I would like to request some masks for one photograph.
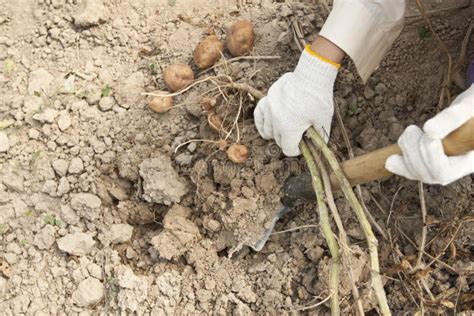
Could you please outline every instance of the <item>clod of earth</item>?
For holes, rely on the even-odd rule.
[[[142,162],[139,167],[139,173],[143,180],[143,197],[146,201],[168,205],[170,205],[175,202],[180,202],[182,197],[188,192],[185,180],[174,170],[170,158],[163,154],[159,153],[153,158],[147,159]]]
[[[194,51],[193,58],[194,56],[194,62],[202,69],[206,69],[214,65],[221,58],[224,47],[223,43],[219,39],[216,35],[211,35],[206,37],[198,43]]]

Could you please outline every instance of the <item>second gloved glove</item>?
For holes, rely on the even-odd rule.
[[[312,125],[327,142],[329,136],[334,109],[333,98],[333,88],[339,66],[323,58],[312,52],[308,45],[301,56],[295,71],[285,74],[271,86],[266,97],[260,100],[254,112],[255,124],[261,136],[266,139],[274,139],[286,156],[295,156],[300,155],[299,144],[305,131]]]

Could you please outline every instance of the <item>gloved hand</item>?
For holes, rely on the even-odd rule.
[[[400,137],[398,143],[404,155],[393,155],[388,158],[385,164],[386,169],[394,173],[413,180],[417,180],[425,183],[446,185],[474,172],[474,150],[459,156],[448,157],[444,152],[441,140],[450,133],[462,125],[474,116],[474,85],[460,95],[453,101],[452,105],[441,112],[424,124],[423,130],[413,125],[408,127]]]
[[[266,139],[274,139],[281,148],[286,156],[296,156],[300,154],[299,143],[303,134],[309,126],[313,126],[323,138],[327,141],[329,137],[331,123],[334,111],[333,96],[333,88],[339,65],[332,62],[316,54],[307,46],[300,59],[294,72],[286,73],[270,87],[267,96],[260,100],[254,112],[255,124],[261,136]]]

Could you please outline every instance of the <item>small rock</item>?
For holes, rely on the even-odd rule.
[[[53,123],[58,115],[58,111],[54,109],[50,108],[43,109],[45,110],[41,112],[34,115],[33,114],[33,119],[38,121],[42,123]]]
[[[75,26],[81,28],[85,28],[100,24],[105,22],[107,18],[107,11],[102,1],[103,0],[86,0],[84,7],[79,10],[73,17]]]
[[[128,224],[114,224],[110,226],[110,230],[107,233],[109,239],[112,244],[122,243],[127,242],[131,239],[133,232],[133,226],[132,226]]]
[[[90,277],[80,282],[78,287],[72,295],[72,300],[77,306],[84,307],[88,306],[93,305],[101,301],[104,296],[104,286],[100,281],[95,278]]]
[[[66,177],[61,177],[63,178],[60,178],[57,188],[57,196],[61,197],[62,196],[70,191],[70,184]]]
[[[88,193],[80,193],[72,196],[71,203],[71,208],[79,213],[77,214],[85,217],[90,220],[96,220],[99,215],[100,208],[101,202],[100,198],[95,195]]]
[[[180,166],[188,166],[192,163],[193,157],[193,156],[185,152],[184,152],[175,157],[175,159],[176,163]]]
[[[62,159],[57,159],[52,162],[52,166],[54,170],[59,176],[63,177],[66,175],[69,165],[69,164],[66,160]]]
[[[80,158],[76,157],[75,157],[71,159],[71,161],[69,165],[68,172],[71,174],[77,174],[83,171],[84,167],[83,162]]]
[[[48,93],[50,88],[50,86],[54,79],[54,77],[48,72],[43,68],[40,68],[36,70],[31,72],[29,76],[28,92],[30,95],[34,95],[35,93],[39,93],[43,92]]]
[[[0,153],[9,151],[10,146],[10,142],[8,137],[5,133],[0,131]]]
[[[72,233],[74,234],[69,234],[57,240],[57,242],[59,249],[72,255],[78,256],[82,256],[86,255],[91,251],[95,244],[95,242],[92,237],[88,234],[84,233]]]
[[[28,137],[33,140],[38,140],[40,136],[40,133],[35,129],[32,128],[28,130]]]
[[[35,95],[30,95],[32,96],[26,96],[23,103],[23,111],[30,114],[38,112],[43,106],[44,105],[44,101],[39,97]]]
[[[387,91],[387,87],[382,83],[378,83],[375,87],[375,93],[378,95],[382,95],[386,93]]]
[[[403,132],[404,130],[404,126],[398,122],[393,122],[395,123],[390,124],[388,136],[391,141],[397,141],[400,136]]]
[[[113,97],[109,96],[108,96],[100,99],[99,104],[99,109],[102,111],[108,111],[112,109],[115,104],[115,100]]]
[[[33,243],[41,250],[49,249],[51,247],[55,240],[55,230],[53,226],[48,224],[42,229],[39,232],[35,237]]]
[[[370,85],[366,85],[364,89],[364,96],[366,99],[370,99],[374,97],[375,96],[375,92],[368,86]]]
[[[180,202],[181,198],[189,191],[185,184],[185,180],[181,178],[179,174],[174,170],[170,159],[166,155],[158,154],[156,158],[145,159],[139,166],[139,171],[140,175],[143,179],[143,188],[144,192],[143,196],[146,201],[170,205],[174,202]]]
[[[120,83],[118,88],[116,90],[117,94],[115,95],[117,103],[122,107],[127,109],[133,106],[140,106],[143,102],[144,98],[141,94],[144,90],[145,81],[145,77],[142,72],[135,72],[127,77],[124,81]]]
[[[60,130],[63,131],[67,130],[71,125],[71,119],[70,115],[66,112],[62,112],[59,117],[57,123]]]
[[[69,205],[61,205],[60,211],[60,215],[61,217],[67,224],[74,225],[80,222],[80,218]]]

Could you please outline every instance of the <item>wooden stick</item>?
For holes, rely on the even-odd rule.
[[[300,149],[304,157],[312,176],[312,182],[318,205],[321,229],[328,245],[331,256],[331,265],[329,285],[330,291],[332,295],[330,299],[331,315],[335,316],[340,314],[338,289],[339,285],[340,258],[338,245],[330,225],[328,210],[325,200],[325,196],[321,177],[313,157],[312,156],[309,148],[303,140],[300,144]]]
[[[397,143],[346,161],[341,164],[342,170],[352,186],[382,179],[393,174],[385,169],[385,162],[389,156],[402,153],[400,148]],[[442,141],[445,153],[450,156],[460,155],[474,149],[474,118],[471,119],[447,136]],[[331,176],[331,182],[334,191],[340,189],[337,176],[333,173]]]
[[[339,164],[335,156],[313,127],[311,127],[307,130],[307,134],[318,149],[322,151],[323,155],[327,160],[339,182],[342,190],[346,198],[355,212],[362,229],[365,235],[368,245],[371,269],[371,283],[377,299],[381,315],[391,315],[380,274],[380,269],[377,245],[378,247],[378,242],[373,232],[370,224],[360,203],[352,190],[349,182]]]

